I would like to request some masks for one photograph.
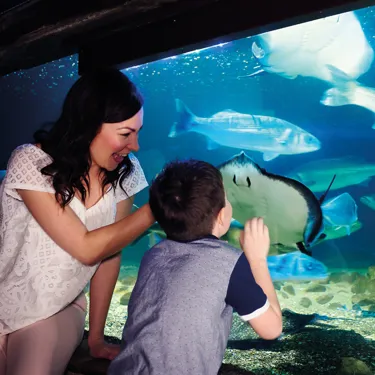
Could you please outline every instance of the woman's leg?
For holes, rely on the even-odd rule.
[[[7,363],[7,375],[62,375],[75,349],[81,342],[84,328],[86,311],[82,307],[82,296],[79,297],[81,303],[73,303],[60,312],[49,318],[26,327],[8,335],[6,351]]]
[[[7,339],[7,335],[0,337],[0,375],[1,375],[5,374],[6,366],[6,351]]]

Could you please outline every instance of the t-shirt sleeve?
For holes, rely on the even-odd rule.
[[[226,303],[233,307],[234,311],[238,313],[242,320],[248,321],[257,317],[264,313],[269,308],[269,302],[261,287],[257,284],[252,273],[250,266],[244,253],[242,253],[238,259],[230,277],[226,299]]]
[[[148,184],[143,170],[138,160],[133,154],[129,154],[129,157],[133,165],[133,169],[131,173],[123,180],[122,184],[123,190],[120,185],[120,180],[118,180],[117,186],[115,192],[116,199],[116,203],[131,197],[148,186]]]
[[[42,192],[55,193],[51,177],[42,174],[40,169],[51,163],[52,159],[41,150],[30,144],[17,147],[12,153],[8,163],[6,175],[3,182],[4,184],[5,193],[19,200],[22,200],[17,191],[17,189],[33,190]]]

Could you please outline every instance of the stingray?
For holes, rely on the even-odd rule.
[[[218,166],[223,177],[223,181],[227,196],[233,208],[233,218],[243,225],[249,219],[253,217],[262,217],[269,230],[271,244],[276,245],[280,244],[284,246],[296,247],[305,254],[311,255],[309,248],[317,241],[325,238],[323,214],[321,206],[336,176],[334,176],[325,193],[318,199],[311,190],[299,181],[286,177],[268,172],[253,161],[244,151]]]

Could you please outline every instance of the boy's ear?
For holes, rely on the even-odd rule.
[[[220,225],[223,225],[224,223],[224,206],[219,212],[217,219],[217,220]]]

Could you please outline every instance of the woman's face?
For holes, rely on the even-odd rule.
[[[92,142],[90,146],[90,151],[92,162],[92,167],[96,167],[103,168],[109,171],[116,169],[118,165],[122,162],[125,156],[132,152],[136,152],[139,150],[138,137],[139,130],[142,128],[143,122],[143,107],[140,111],[131,118],[122,122],[116,123],[103,123],[101,129]]]

